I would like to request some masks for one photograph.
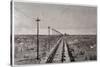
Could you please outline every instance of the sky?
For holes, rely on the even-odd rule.
[[[37,25],[35,20],[37,19],[34,19],[38,17],[40,18],[39,27],[39,31],[40,29],[39,33],[42,34],[48,34],[48,26],[50,26],[50,27],[55,29],[62,33],[73,34],[96,34],[97,32],[97,7],[90,6],[86,6],[72,5],[63,5],[53,4],[33,3],[16,2],[14,4],[14,33],[17,34],[36,34],[37,30]],[[52,35],[52,32],[51,33]]]

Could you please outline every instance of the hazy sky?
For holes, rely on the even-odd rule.
[[[40,34],[48,34],[48,26],[52,26],[50,27],[54,28],[63,33],[74,34],[96,34],[97,20],[97,8],[95,7],[79,6],[72,5],[74,6],[68,5],[62,5],[46,4],[41,4],[31,3],[15,2],[14,9],[14,24],[15,34],[36,34],[36,23],[35,19],[31,19],[34,18],[39,17],[41,19],[40,24]]]

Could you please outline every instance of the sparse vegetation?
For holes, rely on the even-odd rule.
[[[66,41],[68,44],[70,50],[68,51],[70,51],[73,58],[70,58],[73,60],[74,58],[74,62],[79,61],[84,61],[93,60],[97,60],[96,41],[96,35],[70,35],[66,36]],[[37,42],[36,35],[15,35],[15,63],[18,64],[33,64],[37,63],[36,58],[36,54],[37,56],[36,52],[37,48],[35,47],[37,47],[36,42]],[[44,60],[44,59],[48,54],[51,48],[53,48],[55,44],[59,38],[58,36],[54,35],[53,35],[49,37],[46,35],[40,35],[39,38],[39,43],[40,49],[39,47],[40,51],[39,54],[40,60]]]

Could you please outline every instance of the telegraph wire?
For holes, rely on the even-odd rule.
[[[26,14],[21,10],[17,9],[19,8],[14,7],[14,9],[22,14],[29,19],[32,19],[30,20],[35,19],[31,17]]]

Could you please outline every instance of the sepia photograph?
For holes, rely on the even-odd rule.
[[[14,1],[13,5],[12,6],[13,9],[12,14],[13,21],[12,22],[12,31],[13,29],[12,36],[12,49],[11,62],[15,65],[21,65],[48,64],[63,63],[82,62],[93,61],[97,61],[97,8],[96,6],[80,5],[58,4],[42,3],[26,2],[22,2]]]

